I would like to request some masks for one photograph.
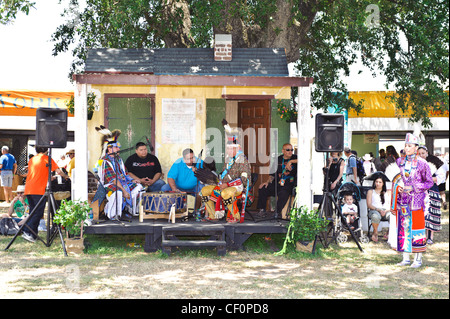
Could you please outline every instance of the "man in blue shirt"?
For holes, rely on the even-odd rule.
[[[183,157],[176,160],[169,171],[167,177],[167,183],[161,189],[161,191],[188,192],[194,193],[199,191],[202,186],[198,181],[194,174],[196,169],[195,165],[196,163],[196,159],[192,149],[185,149],[183,152]]]
[[[13,200],[12,187],[14,174],[16,173],[17,168],[17,164],[14,156],[10,154],[8,146],[3,146],[1,150],[2,151],[2,155],[0,158],[1,181],[1,185],[4,189],[5,199],[8,204]]]
[[[349,147],[344,147],[344,152],[347,158],[346,164],[346,182],[352,182],[356,184],[357,186],[359,183],[359,181],[357,173],[357,167],[356,156],[354,155]]]

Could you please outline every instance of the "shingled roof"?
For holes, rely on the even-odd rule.
[[[214,61],[214,49],[202,48],[172,48],[150,49],[135,49],[127,48],[123,49],[102,48],[98,49],[89,49],[85,66],[85,72],[92,73],[138,73],[162,75],[222,75],[245,76],[289,76],[285,50],[281,48],[233,48],[232,61]]]

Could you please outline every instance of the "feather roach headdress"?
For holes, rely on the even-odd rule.
[[[222,121],[222,125],[224,126],[226,138],[227,143],[225,144],[234,146],[232,145],[238,146],[240,145],[238,137],[239,135],[239,129],[235,129],[231,128],[226,119],[223,119]]]
[[[194,174],[203,184],[208,185],[218,185],[219,181],[219,179],[218,175],[211,171],[210,169],[206,168],[198,168],[195,172]]]
[[[99,126],[101,127],[95,127],[96,131],[102,134],[101,143],[102,149],[102,153],[101,157],[105,157],[107,149],[109,146],[115,146],[120,147],[120,142],[119,144],[118,139],[119,135],[120,137],[121,131],[117,129],[112,131],[102,125]]]

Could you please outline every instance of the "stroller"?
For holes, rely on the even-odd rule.
[[[337,243],[345,243],[348,239],[351,234],[348,227],[352,227],[352,230],[356,238],[358,238],[361,243],[369,243],[369,239],[367,235],[363,232],[361,223],[359,202],[361,199],[361,194],[359,189],[357,185],[351,182],[347,182],[342,184],[338,191],[336,195],[336,200],[340,206],[341,213],[344,205],[344,197],[347,195],[351,195],[353,198],[353,202],[356,206],[358,210],[358,215],[351,223],[346,223],[342,220],[347,217],[342,213],[342,217],[337,214],[335,216],[335,230],[335,236]]]

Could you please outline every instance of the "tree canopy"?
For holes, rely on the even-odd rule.
[[[350,75],[350,66],[359,60],[373,72],[373,76],[382,75],[386,78],[386,88],[393,87],[396,93],[392,98],[397,107],[404,111],[412,111],[411,120],[430,127],[429,111],[441,112],[448,111],[449,45],[449,1],[429,0],[187,0],[86,0],[86,7],[79,9],[79,0],[68,0],[63,15],[67,18],[67,22],[59,26],[52,36],[54,44],[53,55],[73,49],[74,60],[70,73],[82,72],[87,48],[106,47],[122,48],[197,47],[211,47],[214,34],[221,33],[232,34],[233,46],[241,48],[272,47],[285,48],[288,62],[294,62],[299,75],[314,78],[312,105],[319,109],[325,110],[332,105],[345,109],[361,110],[362,104],[347,98],[348,92],[344,79]],[[18,3],[28,3],[22,0],[9,0]]]
[[[28,15],[30,9],[34,7],[34,2],[26,0],[0,0],[0,24],[6,24],[10,23],[15,20],[18,13],[23,12]]]

